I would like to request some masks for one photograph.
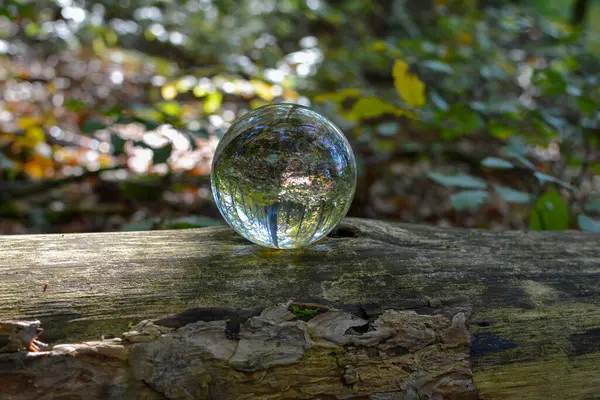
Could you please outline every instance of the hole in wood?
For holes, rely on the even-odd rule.
[[[356,238],[360,236],[359,231],[356,227],[345,225],[340,225],[332,230],[327,236],[331,238],[346,238],[348,237],[352,238]]]

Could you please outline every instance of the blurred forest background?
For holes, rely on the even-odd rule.
[[[358,158],[359,182],[350,215],[400,221],[501,230],[511,229],[600,231],[600,0],[102,0],[0,0],[0,234],[136,230],[209,226],[223,223],[213,201],[209,183],[210,163],[218,140],[238,115],[270,102],[292,102],[307,105],[333,120],[345,132]]]

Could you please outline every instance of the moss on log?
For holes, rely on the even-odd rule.
[[[261,248],[246,241],[227,228],[123,233],[0,237],[0,337],[0,394],[2,399],[72,398],[351,399],[480,399],[599,398],[600,387],[600,236],[575,232],[535,233],[440,229],[349,218],[326,239],[305,249],[282,251]],[[38,339],[39,322],[44,330]]]

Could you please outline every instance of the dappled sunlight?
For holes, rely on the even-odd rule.
[[[356,152],[359,166],[358,194],[350,211],[352,215],[446,225],[505,229],[530,227],[530,214],[543,194],[557,187],[573,213],[567,222],[576,228],[579,215],[596,218],[600,171],[597,139],[599,97],[597,23],[580,32],[552,8],[541,12],[525,5],[462,7],[440,0],[429,10],[416,10],[410,2],[385,9],[374,1],[359,2],[246,0],[237,2],[208,0],[86,3],[75,0],[9,1],[0,14],[0,184],[5,194],[0,196],[0,214],[17,218],[15,225],[31,225],[30,212],[44,213],[46,205],[58,201],[74,207],[77,196],[86,193],[88,204],[119,204],[121,223],[164,214],[196,213],[218,218],[207,181],[217,143],[238,117],[266,104],[287,102],[313,107],[340,127]],[[290,174],[289,185],[311,184],[319,178],[302,181]],[[34,230],[43,231],[53,224],[39,220]],[[57,182],[51,190],[36,189],[45,182]],[[600,9],[593,4],[588,19],[598,14]],[[104,230],[94,216],[93,230]]]

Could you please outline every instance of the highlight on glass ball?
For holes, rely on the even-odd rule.
[[[292,104],[276,104],[261,107],[246,114],[236,120],[218,144],[212,164],[211,185],[218,208],[228,224],[244,237],[257,244],[267,247],[285,249],[302,247],[318,241],[333,229],[347,213],[353,198],[357,179],[355,158],[350,145],[340,130],[325,117],[303,106]]]

